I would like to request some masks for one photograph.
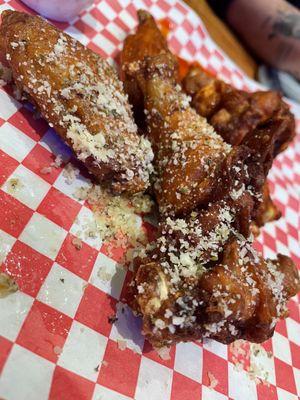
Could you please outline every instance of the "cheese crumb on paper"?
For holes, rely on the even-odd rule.
[[[18,286],[12,277],[11,277],[5,273],[1,272],[3,273],[0,273],[0,298],[4,298],[18,290]]]
[[[127,343],[126,341],[121,339],[117,339],[117,343],[119,350],[124,351],[127,347]]]
[[[66,179],[66,183],[68,184],[72,184],[75,180],[79,174],[79,169],[75,168],[71,163],[68,163],[65,167],[63,171],[63,175]]]
[[[265,349],[262,345],[254,343],[250,343],[246,341],[242,340],[238,340],[229,345],[229,349],[232,355],[232,359],[234,367],[237,371],[245,371],[251,380],[255,381],[256,384],[263,384],[269,386],[269,372],[263,364],[263,359],[270,358],[274,357],[272,353],[265,350]]]
[[[82,248],[82,243],[81,239],[80,239],[76,237],[75,236],[72,240],[72,243],[77,250],[83,249]]]
[[[170,354],[170,347],[166,347],[165,345],[165,347],[154,349],[156,350],[158,354],[161,359],[166,361],[171,359]]]
[[[130,261],[133,255],[133,249],[146,244],[148,241],[147,236],[140,217],[138,214],[142,214],[149,213],[152,209],[154,204],[149,195],[142,194],[136,195],[130,198],[124,195],[113,195],[109,190],[98,185],[91,185],[91,186],[78,188],[74,194],[77,199],[81,201],[83,200],[88,202],[94,214],[94,224],[90,227],[89,236],[96,237],[98,234],[102,239],[108,243],[108,252],[114,248],[121,248],[129,252],[128,256],[124,255],[126,263]]]

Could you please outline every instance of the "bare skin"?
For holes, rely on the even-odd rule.
[[[299,67],[300,55],[300,11],[295,7],[283,0],[275,0],[271,1],[263,0],[235,0],[230,4],[227,14],[227,21],[242,38],[253,51],[257,55],[264,61],[272,66],[283,70],[292,74],[298,79],[300,79],[300,71]]]

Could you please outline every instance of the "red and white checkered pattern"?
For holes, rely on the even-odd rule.
[[[0,92],[0,259],[3,263],[2,269],[13,276],[19,285],[20,291],[0,301],[0,397],[6,400],[133,399],[140,400],[247,399],[270,400],[297,399],[300,394],[300,345],[299,298],[290,301],[290,318],[278,324],[274,338],[263,345],[275,355],[261,360],[268,373],[268,385],[256,385],[244,371],[239,372],[235,369],[227,346],[214,342],[180,344],[170,350],[170,360],[161,360],[141,335],[140,322],[119,300],[124,297],[124,285],[130,278],[131,273],[119,267],[120,249],[115,249],[111,256],[100,237],[86,239],[81,233],[81,227],[93,218],[91,210],[72,196],[77,186],[87,185],[87,178],[82,175],[71,185],[67,185],[62,174],[64,165],[48,174],[42,174],[41,169],[50,165],[57,154],[62,154],[65,163],[71,158],[70,151],[43,120],[35,119],[29,105],[21,105],[11,97],[10,88],[4,87]],[[197,60],[205,67],[240,88],[255,89],[258,85],[247,78],[217,47],[209,37],[199,17],[178,0],[100,0],[70,24],[55,24],[106,58],[114,58],[121,48],[123,39],[136,25],[136,8],[147,8],[157,19],[166,18],[173,24],[168,42],[175,53],[188,60]],[[298,264],[300,260],[299,238],[300,140],[299,134],[293,145],[275,161],[270,180],[273,196],[283,212],[283,218],[265,228],[256,245],[267,256],[273,256],[278,252],[290,254]],[[0,11],[10,8],[32,12],[17,0],[0,0]],[[22,185],[17,191],[12,191],[8,183],[10,178],[20,178]],[[83,249],[76,250],[72,242],[75,236],[83,239]],[[209,372],[219,381],[214,390],[210,389]],[[120,319],[112,326],[107,319],[117,312]],[[118,346],[118,340],[126,340],[127,348],[121,352]],[[300,130],[300,108],[294,105],[293,109],[297,117]],[[99,270],[112,277],[111,281],[103,281]]]

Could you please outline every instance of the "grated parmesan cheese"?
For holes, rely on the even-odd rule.
[[[67,163],[63,171],[63,175],[66,179],[66,183],[68,184],[72,184],[75,180],[79,174],[79,169],[75,168],[71,163]]]

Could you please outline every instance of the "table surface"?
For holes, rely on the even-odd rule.
[[[201,18],[206,27],[207,30],[212,38],[225,53],[251,78],[255,78],[257,69],[256,61],[253,58],[225,23],[217,17],[208,5],[205,0],[184,0],[190,7],[194,9]]]

